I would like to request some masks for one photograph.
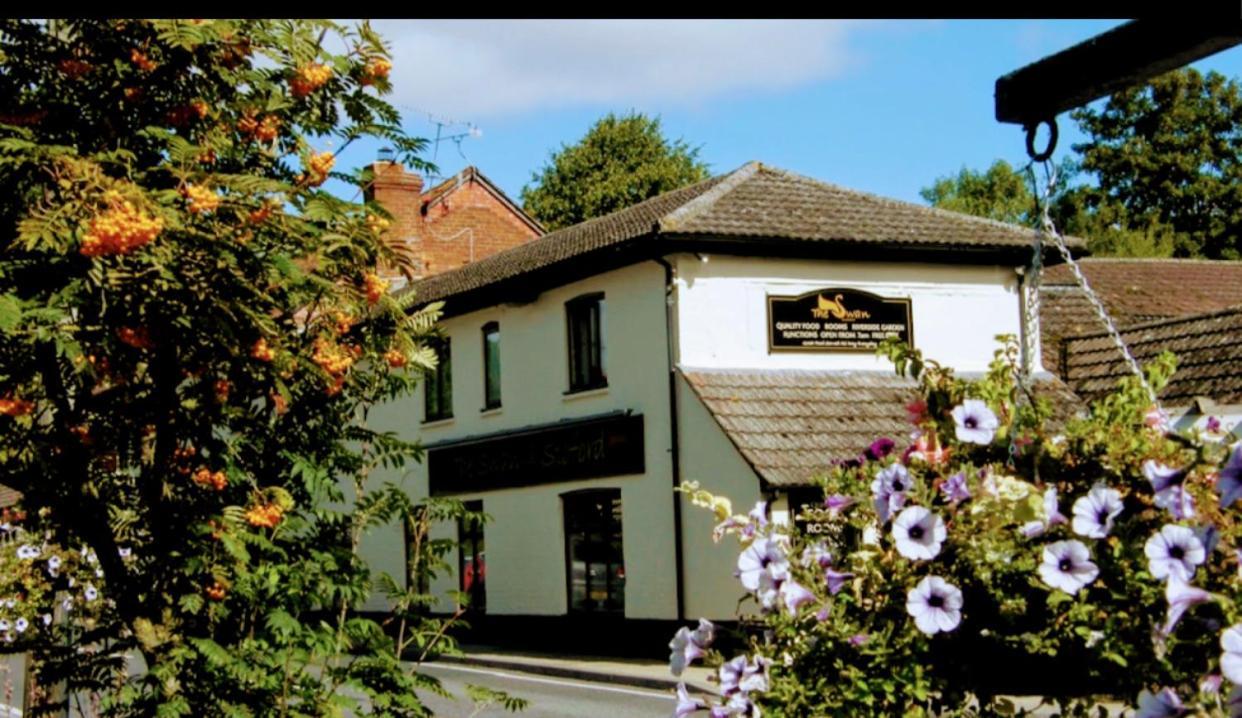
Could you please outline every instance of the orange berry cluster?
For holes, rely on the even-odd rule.
[[[274,115],[266,115],[260,120],[255,118],[254,113],[246,113],[237,125],[238,129],[243,135],[251,136],[262,142],[270,142],[278,136],[280,124],[280,118]]]
[[[10,396],[0,397],[0,415],[6,415],[15,417],[29,414],[33,409],[33,403],[31,402]]]
[[[313,187],[320,186],[326,181],[328,174],[334,165],[335,159],[332,152],[316,153],[312,152],[307,161],[306,172],[299,176],[299,181]]]
[[[372,214],[368,214],[366,218],[366,223],[369,230],[375,234],[380,234],[389,228],[390,224],[389,220],[378,215]]]
[[[194,473],[192,478],[195,483],[201,486],[212,488],[217,491],[220,491],[227,487],[228,481],[227,477],[223,471],[217,471],[213,472],[204,467]]]
[[[212,212],[220,206],[221,198],[215,191],[200,185],[189,185],[182,190],[182,194],[189,200],[188,210],[193,214],[200,214]]]
[[[131,50],[131,60],[135,66],[144,72],[150,72],[157,68],[159,64],[151,60],[147,55],[136,48]]]
[[[128,253],[152,241],[163,230],[163,220],[158,217],[152,217],[139,210],[130,201],[122,201],[91,220],[90,228],[84,237],[80,249],[81,254],[92,257],[96,256]]]
[[[266,504],[262,505],[257,505],[251,508],[245,513],[245,517],[252,526],[259,527],[273,528],[281,521],[283,514],[283,510],[278,504]]]
[[[248,216],[249,222],[253,224],[260,224],[267,220],[280,206],[279,200],[270,199],[257,209],[251,211]]]
[[[146,350],[152,348],[154,344],[150,337],[149,331],[144,327],[122,327],[117,330],[118,339],[123,343],[134,348]]]
[[[373,58],[368,60],[363,70],[359,81],[361,85],[366,86],[374,84],[377,80],[386,79],[389,75],[392,65],[386,58]]]
[[[282,414],[286,413],[288,408],[286,399],[277,390],[270,393],[270,398],[277,413],[278,414]]]
[[[260,361],[269,362],[273,360],[275,355],[273,350],[268,346],[265,338],[259,338],[251,348],[251,357]]]
[[[338,311],[333,314],[333,320],[335,324],[334,329],[338,335],[343,335],[349,332],[356,322],[355,318],[343,312]]]
[[[208,597],[209,598],[215,601],[220,601],[224,599],[227,591],[225,586],[218,581],[214,581],[211,585],[205,588],[205,592]]]
[[[179,106],[169,111],[167,116],[170,123],[176,126],[183,126],[188,124],[192,118],[202,119],[206,117],[209,111],[209,106],[204,100],[196,99],[185,105]]]
[[[327,390],[329,397],[339,393],[344,384],[346,373],[354,362],[354,357],[340,345],[328,341],[321,337],[315,340],[312,361],[327,373],[333,377],[333,382]]]
[[[405,354],[394,348],[395,349],[389,349],[384,355],[384,357],[390,367],[395,368],[399,368],[403,367],[408,363],[408,359]]]
[[[387,291],[389,285],[389,281],[373,273],[368,273],[364,278],[364,287],[368,304],[373,305],[377,304]]]
[[[71,79],[76,79],[90,71],[93,67],[90,63],[79,59],[70,58],[62,60],[58,63],[58,69],[65,75]]]
[[[218,402],[225,403],[228,401],[231,385],[229,381],[225,379],[218,379],[214,385],[214,389]]]
[[[307,96],[324,85],[330,80],[333,73],[329,66],[319,63],[314,63],[300,67],[297,71],[295,77],[290,80],[290,90],[295,97],[302,98]]]

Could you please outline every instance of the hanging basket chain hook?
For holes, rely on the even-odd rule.
[[[1055,117],[1025,124],[1027,153],[1033,162],[1045,163],[1050,160],[1056,148],[1059,136],[1058,128]],[[1049,129],[1049,136],[1048,143],[1044,150],[1037,152],[1035,148],[1035,141],[1038,130],[1041,125],[1046,125]]]
[[[1143,370],[1125,342],[1119,330],[1100,298],[1090,286],[1078,263],[1074,258],[1065,240],[1056,227],[1051,217],[1051,202],[1056,190],[1059,178],[1056,168],[1050,161],[1051,148],[1055,145],[1056,137],[1055,123],[1051,122],[1053,132],[1048,151],[1049,158],[1037,159],[1032,152],[1032,162],[1026,166],[1033,186],[1040,224],[1036,231],[1035,252],[1032,262],[1035,276],[1029,281],[1037,294],[1039,282],[1038,273],[1042,263],[1042,255],[1044,236],[1050,238],[1072,273],[1076,282],[1083,292],[1131,371],[1138,379],[1156,411],[1163,411],[1156,393],[1149,383]],[[1036,162],[1042,162],[1046,179],[1041,190],[1032,165]],[[1027,143],[1028,151],[1032,151],[1033,137],[1033,128],[1028,128]],[[1027,306],[1038,306],[1038,297]],[[1038,321],[1037,312],[1034,321]]]

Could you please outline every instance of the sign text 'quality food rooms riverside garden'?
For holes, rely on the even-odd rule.
[[[768,296],[768,344],[771,351],[873,352],[885,338],[895,337],[911,345],[913,340],[911,300],[904,298],[886,298],[864,291],[845,288],[829,288],[812,291],[798,296]]]

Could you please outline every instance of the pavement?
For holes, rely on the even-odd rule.
[[[482,645],[461,645],[464,656],[441,656],[437,662],[451,663],[584,681],[599,684],[614,684],[654,690],[675,690],[678,683],[685,683],[689,691],[716,695],[714,685],[707,679],[716,671],[700,666],[689,666],[680,677],[673,677],[666,661],[515,651]]]
[[[668,715],[677,683],[684,682],[690,692],[710,696],[716,695],[715,684],[708,680],[715,670],[691,665],[679,678],[671,675],[667,662],[658,661],[516,651],[483,645],[462,645],[463,656],[444,656],[426,665],[438,673],[449,672],[443,678],[458,677],[464,681],[472,672],[474,682],[498,686],[494,681],[501,681],[505,688],[513,687],[518,695],[526,694],[533,699],[532,710],[525,713],[531,718],[550,716],[596,715],[603,709],[613,718]],[[1028,710],[1033,718],[1058,715],[1053,706],[1043,705],[1038,697],[1011,697],[1016,708]],[[580,713],[559,711],[559,702],[571,698],[584,710],[589,704],[596,710]],[[1104,703],[1105,716],[1123,716],[1127,708],[1115,703]],[[620,705],[630,706],[617,714]]]

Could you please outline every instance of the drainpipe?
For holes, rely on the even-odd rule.
[[[679,414],[677,396],[675,350],[673,333],[675,304],[675,270],[663,257],[656,257],[655,261],[664,267],[665,279],[665,314],[668,372],[669,419],[670,425],[670,451],[672,482],[674,488],[679,487],[681,482],[679,447]],[[674,546],[676,578],[676,592],[677,620],[685,621],[684,572],[682,514],[682,495],[674,490],[673,496]]]

